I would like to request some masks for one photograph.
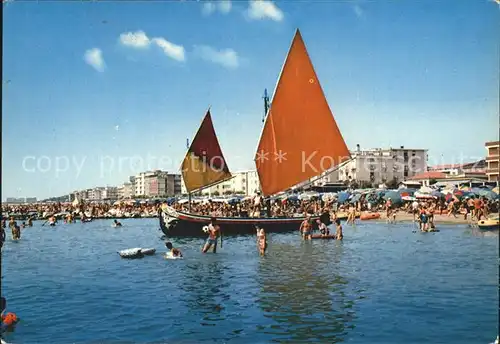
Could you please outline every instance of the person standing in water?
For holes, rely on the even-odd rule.
[[[336,219],[335,221],[336,227],[336,239],[339,240],[343,240],[343,233],[341,224],[340,219]]]
[[[324,237],[329,235],[329,231],[328,228],[325,223],[324,223],[319,219],[317,220],[316,221],[318,225],[318,228],[322,236]]]
[[[305,220],[301,223],[299,230],[304,240],[311,240],[312,238],[312,222],[311,217],[312,216],[308,215]]]
[[[265,232],[263,228],[259,228],[257,225],[255,226],[257,233],[257,243],[259,250],[261,256],[264,256],[267,248],[267,241]]]
[[[208,226],[208,230],[209,236],[202,250],[202,253],[206,253],[213,245],[213,253],[216,253],[217,241],[220,232],[220,228],[218,224],[216,224],[216,218],[212,217]]]
[[[120,227],[123,225],[118,221],[116,220],[118,219],[114,219],[113,227]]]

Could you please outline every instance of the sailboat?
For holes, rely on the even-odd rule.
[[[344,161],[350,159],[350,153],[337,125],[323,92],[299,30],[297,29],[284,63],[266,117],[255,156],[255,162],[263,196],[269,197],[288,190],[334,168]],[[225,164],[210,117],[204,120],[184,160],[194,161],[193,166],[198,167],[197,172],[190,168],[189,164],[183,163],[183,175],[188,191],[211,186],[232,177],[228,168],[208,168],[199,173],[200,151],[210,151],[213,157],[215,151]],[[226,235],[235,234],[255,234],[255,224],[269,232],[287,232],[297,230],[305,217],[276,218],[264,217],[255,218],[227,217],[220,217],[216,220]],[[205,236],[201,228],[210,221],[210,217],[177,211],[171,207],[165,206],[159,211],[160,227],[166,236]]]

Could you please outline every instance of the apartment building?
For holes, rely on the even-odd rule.
[[[496,141],[494,142],[485,142],[485,146],[487,150],[486,162],[487,162],[486,174],[488,178],[488,181],[494,181],[499,182],[499,167],[500,145],[500,141]]]

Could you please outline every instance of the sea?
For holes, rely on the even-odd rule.
[[[156,219],[124,219],[122,228],[113,228],[111,220],[97,220],[91,223],[61,224],[55,227],[43,226],[41,221],[24,230],[20,241],[12,242],[9,229],[2,254],[2,296],[7,297],[7,311],[16,313],[20,320],[13,332],[3,333],[3,339],[12,344],[59,343],[382,343],[444,343],[485,344],[493,342],[498,334],[499,294],[499,232],[484,233],[463,225],[438,225],[439,233],[419,233],[413,223],[393,224],[362,222],[353,227],[344,224],[344,241],[322,240],[303,242],[297,233],[268,234],[269,249],[264,257],[258,255],[255,236],[225,237],[216,254],[199,252],[205,240],[198,238],[171,239],[174,246],[182,250],[185,259],[169,260],[164,258],[164,241]],[[117,252],[132,247],[157,248],[157,254],[134,260],[122,259]]]

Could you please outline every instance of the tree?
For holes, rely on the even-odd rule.
[[[386,183],[387,188],[390,189],[397,189],[398,187],[398,183],[399,185],[398,179],[396,177],[392,177],[394,178],[390,181]]]
[[[371,182],[367,181],[360,181],[359,184],[359,188],[364,189],[368,188],[372,188],[373,184]]]
[[[222,193],[225,195],[232,195],[233,193],[233,191],[231,190],[227,190]]]
[[[432,185],[437,183],[437,180],[435,179],[430,179],[429,181],[429,185]]]
[[[218,196],[221,194],[217,191],[215,191],[211,194],[214,196]]]

